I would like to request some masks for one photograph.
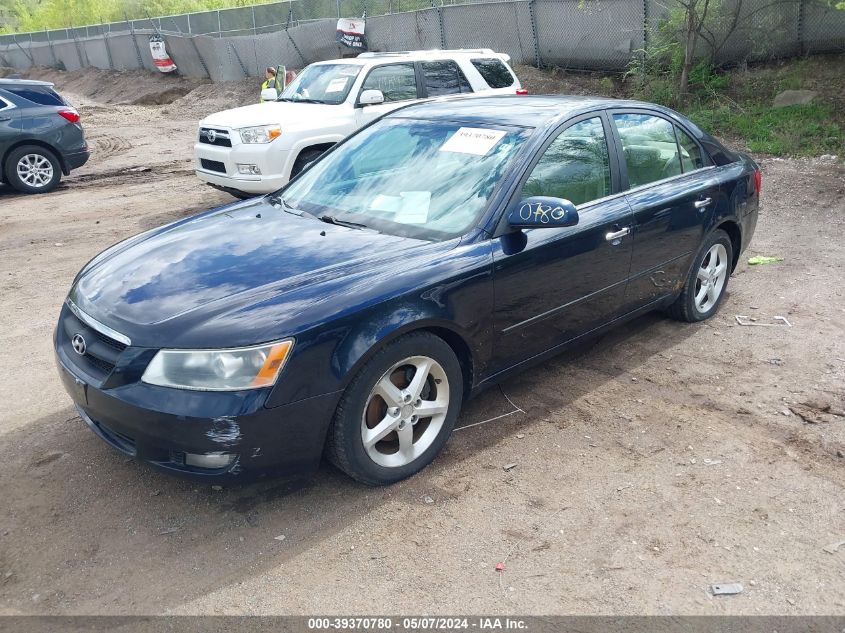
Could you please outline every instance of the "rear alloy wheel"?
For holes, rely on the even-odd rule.
[[[424,468],[440,451],[451,433],[461,406],[462,396],[462,377],[460,365],[452,349],[441,339],[429,333],[417,333],[400,338],[375,354],[351,382],[340,402],[329,435],[327,450],[329,459],[353,478],[371,485],[385,485],[405,478]]]
[[[681,295],[667,310],[668,315],[678,320],[690,322],[702,321],[715,314],[725,294],[732,267],[732,244],[728,235],[723,230],[716,230],[705,243],[697,256]]]
[[[61,178],[61,167],[55,155],[47,149],[37,146],[22,146],[12,151],[7,159],[5,168],[6,178],[9,184],[17,190],[26,193],[46,193],[56,188]]]

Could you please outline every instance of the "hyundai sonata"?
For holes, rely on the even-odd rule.
[[[210,478],[268,474],[304,474],[316,468],[323,453],[344,472],[367,484],[386,484],[410,476],[432,461],[447,441],[464,400],[508,375],[609,327],[656,308],[686,323],[705,320],[719,310],[730,276],[755,229],[761,180],[757,166],[747,155],[732,152],[678,113],[652,104],[588,98],[503,96],[426,102],[397,110],[346,139],[276,194],[217,208],[125,240],[92,259],[77,276],[62,309],[54,340],[63,383],[89,427],[114,448],[170,471]]]

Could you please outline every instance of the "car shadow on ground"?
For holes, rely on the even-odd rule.
[[[0,490],[6,510],[0,518],[0,570],[9,575],[0,584],[0,607],[28,613],[117,610],[130,613],[143,595],[142,604],[155,604],[159,613],[273,568],[337,535],[340,531],[393,501],[417,503],[437,475],[455,469],[462,461],[553,415],[607,382],[622,379],[652,357],[682,343],[698,327],[674,323],[652,313],[517,376],[498,389],[490,389],[466,405],[455,433],[441,457],[416,477],[388,488],[369,488],[354,482],[326,464],[309,481],[256,483],[213,490],[211,486],[169,477],[123,456],[92,435],[70,406],[4,436],[0,452]],[[182,574],[178,593],[171,590],[174,574]]]
[[[22,194],[10,186],[2,183],[0,183],[0,202],[10,201],[15,198],[22,197],[27,194]]]

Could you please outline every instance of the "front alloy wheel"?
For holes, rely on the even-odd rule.
[[[461,366],[452,348],[442,339],[429,332],[415,332],[397,339],[375,353],[350,382],[339,402],[327,439],[326,454],[333,463],[353,478],[370,485],[383,485],[392,483],[413,475],[431,462],[444,446],[453,428],[461,406],[463,393],[463,378]]]
[[[414,356],[395,363],[379,380],[371,391],[363,413],[361,426],[362,440],[368,455],[375,463],[385,467],[400,467],[411,463],[429,448],[442,429],[449,407],[449,381],[445,371],[437,361],[425,356]]]

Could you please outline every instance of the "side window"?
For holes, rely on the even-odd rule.
[[[413,99],[417,99],[417,90],[414,64],[393,64],[374,68],[367,77],[361,90],[379,90],[384,94],[385,102],[392,102]]]
[[[700,146],[687,134],[683,130],[676,126],[676,131],[681,153],[681,160],[683,167],[683,171],[687,172],[702,168],[705,164]]]
[[[428,95],[432,97],[444,95],[473,92],[463,73],[455,62],[450,60],[441,61],[423,62],[421,66],[423,71],[424,81]]]
[[[1,97],[0,98],[0,110],[3,110],[11,107],[12,104],[8,102]]]
[[[645,114],[614,114],[613,117],[621,139],[627,169],[629,184],[631,188],[680,174],[681,164],[672,123],[662,118]]]
[[[12,93],[39,105],[58,106],[67,105],[63,99],[54,91],[48,87],[36,86],[14,86],[6,88]]]
[[[549,196],[567,199],[577,206],[611,194],[611,178],[608,149],[600,116],[577,123],[563,131],[548,147],[532,171],[522,190],[522,197],[537,196]]]
[[[477,58],[470,61],[478,71],[489,86],[494,89],[510,87],[514,82],[514,77],[502,61],[495,58]]]

